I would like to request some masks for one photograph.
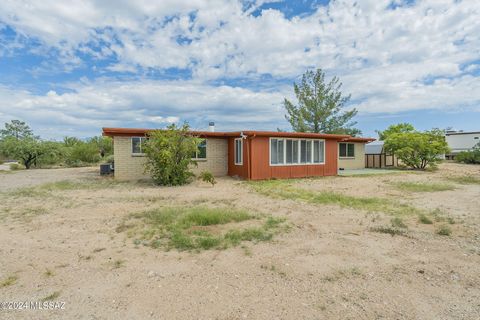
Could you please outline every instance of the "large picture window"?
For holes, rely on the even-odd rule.
[[[199,144],[196,152],[192,155],[192,159],[196,159],[205,160],[207,156],[207,141],[206,139],[202,139],[202,140]]]
[[[284,140],[282,139],[272,139],[271,142],[270,155],[271,153],[271,163],[274,164],[280,164],[284,163]]]
[[[355,156],[355,144],[351,143],[339,143],[339,157],[344,158],[354,158]]]
[[[148,139],[145,137],[132,137],[131,140],[132,150],[132,154],[142,155],[144,154],[143,147],[143,143]]]
[[[233,141],[235,141],[234,146],[234,155],[235,165],[242,165],[243,163],[243,140],[242,138],[238,138]]]
[[[270,141],[270,165],[284,165],[307,164],[323,164],[324,160],[325,144],[324,140],[310,139],[293,139],[271,138]]]

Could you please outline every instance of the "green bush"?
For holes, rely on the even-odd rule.
[[[70,166],[79,166],[96,163],[100,162],[100,154],[97,147],[93,144],[83,142],[79,142],[65,149],[65,163]]]
[[[11,171],[21,170],[25,169],[25,167],[17,163],[11,163],[9,166]]]
[[[173,124],[162,130],[157,130],[149,133],[148,140],[143,144],[143,149],[146,156],[145,171],[149,173],[156,184],[172,186],[185,184],[191,181],[194,175],[190,170],[190,165],[196,165],[196,162],[192,160],[191,156],[198,150],[200,139],[189,135],[189,126],[185,123],[181,128]]]
[[[475,148],[474,150],[470,151],[466,151],[460,152],[457,156],[456,154],[455,160],[458,162],[469,164],[480,164],[480,148]]]
[[[199,174],[198,179],[204,181],[202,182],[210,183],[213,187],[217,182],[215,179],[215,178],[211,172],[207,171],[203,171]]]

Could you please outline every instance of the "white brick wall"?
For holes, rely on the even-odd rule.
[[[115,178],[121,180],[136,180],[149,178],[148,174],[144,174],[144,169],[145,157],[139,156],[132,156],[131,137],[126,137],[114,136]],[[220,176],[227,175],[228,169],[228,143],[227,139],[221,139],[209,138],[207,141],[207,159],[197,161],[198,165],[197,167],[193,166],[192,171],[196,174],[200,173],[203,170],[207,170],[211,172],[216,176]]]

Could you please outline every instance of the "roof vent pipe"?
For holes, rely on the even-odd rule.
[[[213,122],[209,122],[209,131],[211,132],[215,132],[215,123]]]

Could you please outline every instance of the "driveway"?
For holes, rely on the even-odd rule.
[[[96,167],[83,167],[81,168],[72,168],[50,169],[35,169],[6,172],[0,173],[0,192],[19,188],[36,186],[41,184],[65,180],[80,180],[98,175],[99,169]]]

